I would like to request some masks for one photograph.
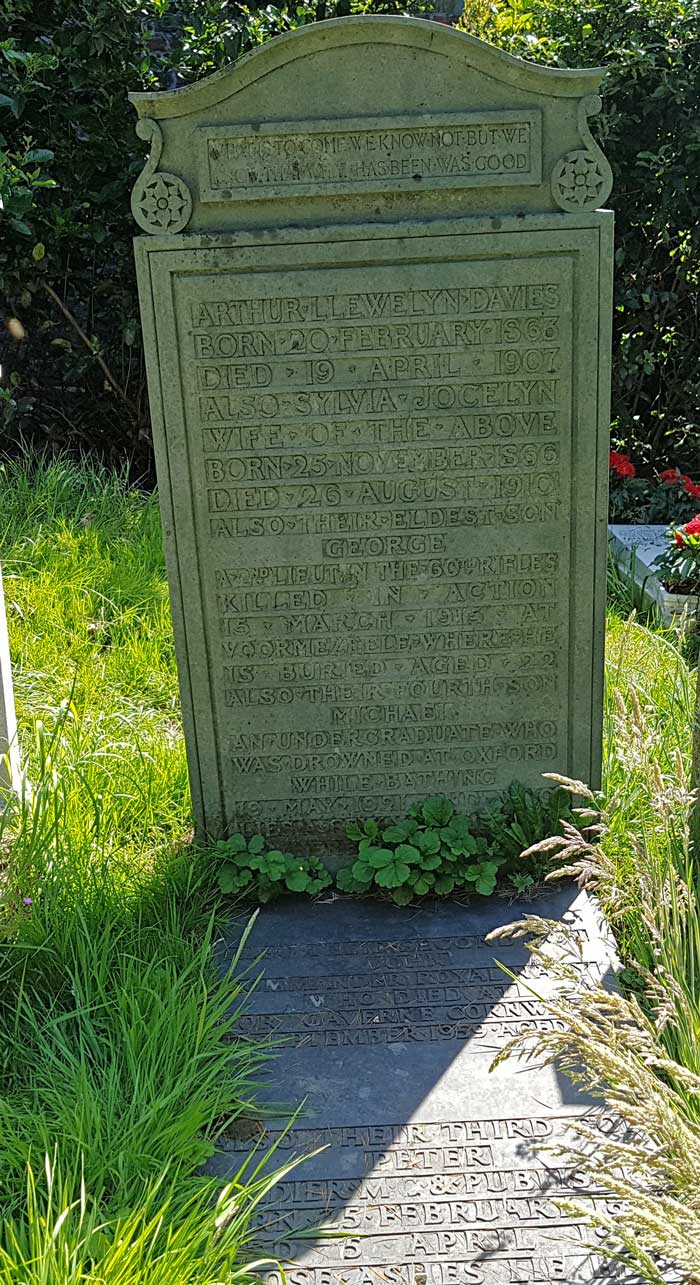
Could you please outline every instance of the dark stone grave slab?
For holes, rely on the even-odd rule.
[[[567,886],[526,908],[495,899],[473,908],[452,904],[405,911],[375,903],[338,899],[318,905],[292,900],[262,912],[244,952],[253,977],[263,974],[238,1029],[241,1034],[283,1041],[272,1067],[271,1099],[305,1111],[276,1152],[276,1163],[324,1146],[280,1184],[260,1216],[262,1244],[286,1263],[288,1285],[514,1285],[522,1283],[611,1281],[620,1279],[590,1246],[596,1234],[560,1211],[554,1201],[568,1196],[617,1207],[548,1150],[567,1134],[572,1119],[588,1112],[601,1130],[616,1127],[613,1119],[584,1099],[554,1068],[512,1060],[490,1072],[493,1056],[517,1033],[546,1029],[554,1020],[533,990],[543,996],[552,985],[520,940],[486,941],[491,930],[522,918],[523,910],[566,923],[576,935],[578,970],[593,980],[611,975],[614,961],[609,939],[589,897]],[[237,1171],[250,1141],[226,1143],[210,1167],[223,1176]],[[243,917],[232,927],[224,952],[230,959],[246,923]],[[266,1121],[270,1142],[281,1133],[279,1118]],[[336,1234],[303,1236],[320,1225]],[[278,1272],[266,1278],[279,1285]]]

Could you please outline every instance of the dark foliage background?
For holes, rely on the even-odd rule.
[[[407,12],[402,4],[341,0],[252,10],[225,0],[152,0],[0,0],[0,280],[5,327],[0,344],[0,449],[26,443],[95,450],[109,459],[130,460],[135,477],[151,474],[150,434],[132,253],[129,191],[144,161],[144,144],[135,137],[127,91],[147,87],[169,88],[204,76],[260,42],[295,26],[351,12]],[[604,106],[597,129],[614,171],[617,242],[613,384],[613,440],[650,471],[671,463],[696,474],[700,465],[700,0],[466,0],[463,28],[521,56],[558,65],[607,65]]]

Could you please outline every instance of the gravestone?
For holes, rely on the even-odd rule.
[[[20,777],[20,768],[13,686],[2,573],[0,568],[0,787],[17,789]]]
[[[474,909],[451,903],[406,912],[368,901],[339,899],[329,905],[286,903],[262,911],[244,953],[252,982],[263,969],[245,1015],[237,1019],[234,1036],[280,1042],[268,1075],[267,1100],[304,1111],[285,1135],[279,1116],[265,1114],[254,1128],[236,1128],[207,1167],[227,1180],[237,1174],[257,1137],[262,1148],[277,1142],[272,1168],[296,1158],[302,1162],[274,1187],[256,1219],[259,1239],[250,1253],[278,1257],[287,1267],[287,1285],[457,1285],[610,1284],[628,1278],[602,1259],[599,1234],[559,1206],[569,1199],[616,1220],[621,1205],[562,1156],[562,1147],[573,1141],[572,1124],[582,1119],[603,1137],[619,1127],[610,1111],[595,1107],[552,1067],[533,1059],[507,1062],[490,1072],[491,1062],[510,1040],[562,1025],[543,1002],[555,986],[518,939],[488,940],[489,932],[519,918],[518,909],[494,898]],[[554,921],[547,951],[564,956],[572,971],[571,987],[606,982],[614,964],[608,936],[587,894],[563,887],[533,908]],[[245,923],[234,924],[220,962],[229,964]],[[284,1285],[274,1267],[259,1272],[270,1285]],[[263,948],[261,969],[255,966],[256,952]],[[562,924],[569,938],[557,944]]]
[[[600,209],[611,188],[611,170],[588,128],[602,73],[533,66],[428,20],[374,16],[321,22],[277,39],[199,84],[168,93],[131,95],[151,154],[133,192],[137,260],[153,426],[194,806],[200,834],[262,829],[275,845],[333,852],[351,818],[401,816],[412,802],[441,792],[464,810],[489,802],[514,779],[536,787],[547,770],[598,783],[600,756],[613,214]]]

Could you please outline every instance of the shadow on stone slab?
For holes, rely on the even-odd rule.
[[[569,924],[581,945],[580,970],[612,984],[614,957],[608,934],[588,896],[564,886],[535,904],[510,905],[496,898],[472,907],[448,902],[404,910],[368,900],[337,899],[319,903],[291,899],[261,912],[244,952],[251,964],[262,951],[262,978],[238,1027],[240,1034],[283,1041],[272,1067],[274,1099],[288,1103],[290,1114],[304,1101],[304,1116],[281,1142],[275,1162],[325,1147],[276,1188],[260,1219],[262,1248],[287,1262],[289,1285],[361,1285],[390,1281],[392,1285],[611,1280],[610,1272],[588,1248],[593,1233],[563,1216],[553,1201],[560,1196],[605,1201],[545,1150],[565,1137],[572,1119],[592,1110],[592,1104],[553,1068],[513,1060],[490,1072],[493,1057],[517,1033],[547,1029],[553,1021],[537,996],[550,986],[520,940],[485,941],[489,933],[530,913]],[[228,1140],[208,1168],[222,1177],[235,1173],[251,1144],[249,1137]],[[248,918],[240,916],[230,926],[221,964],[232,958]],[[272,1143],[281,1133],[279,1118],[271,1122],[265,1139]],[[304,1232],[321,1224],[333,1233],[332,1238]],[[601,1129],[615,1124],[598,1111]]]

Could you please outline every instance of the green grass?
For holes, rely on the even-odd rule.
[[[700,1075],[700,873],[690,834],[690,805],[691,733],[696,679],[684,655],[685,646],[672,631],[652,630],[634,621],[608,616],[605,728],[605,791],[609,820],[603,843],[604,860],[599,891],[616,933],[623,958],[631,967],[664,979],[663,1007],[667,1010],[661,1039],[669,1054],[682,1066]],[[687,1100],[688,1109],[700,1122],[700,1104],[693,1094]]]
[[[584,1125],[558,1162],[578,1168],[620,1203],[592,1210],[581,1205],[575,1213],[596,1230],[595,1244],[606,1233],[605,1251],[623,1262],[634,1279],[660,1285],[671,1279],[700,1281],[700,948],[700,857],[691,835],[692,794],[689,781],[697,641],[619,615],[620,595],[608,616],[603,807],[604,830],[599,840],[585,830],[569,835],[568,864],[588,888],[595,888],[614,930],[624,963],[621,994],[575,984],[577,979],[548,953],[538,952],[544,968],[563,985],[558,999],[543,1000],[554,1020],[551,1030],[528,1043],[528,1056],[550,1060],[595,1097],[603,1098],[619,1126],[605,1136]]]
[[[0,820],[0,860],[4,861],[0,923],[0,1206],[6,1221],[0,1238],[0,1285],[75,1285],[89,1279],[109,1285],[212,1285],[249,1276],[251,1214],[263,1188],[256,1159],[216,1209],[216,1186],[196,1173],[227,1121],[250,1108],[265,1074],[265,1049],[233,1040],[242,982],[214,975],[211,946],[217,903],[209,860],[191,847],[189,800],[157,502],[95,466],[20,462],[2,465],[3,508],[0,535],[23,756],[32,790]],[[656,980],[646,1002],[665,1009],[657,1046],[672,1058],[664,1076],[673,1085],[673,1067],[700,1074],[700,924],[696,865],[690,858],[687,822],[693,651],[672,634],[627,617],[631,603],[620,583],[613,586],[608,620],[604,791],[611,819],[597,859],[599,888],[631,976],[643,987],[646,968]],[[682,1112],[693,1128],[700,1098],[681,1076],[668,1112]]]
[[[29,472],[23,464],[5,464],[0,481],[4,494],[0,540],[19,716],[25,744],[32,744],[36,719],[53,729],[60,709],[68,704],[68,725],[62,730],[61,767],[100,802],[101,844],[116,836],[135,853],[161,837],[182,838],[190,824],[186,765],[179,725],[177,683],[157,499],[127,489],[119,480],[98,469],[58,462]],[[82,836],[72,830],[71,839],[79,844]],[[38,755],[30,756],[30,774]]]
[[[280,1166],[272,1176],[263,1176],[255,1159],[247,1162],[232,1181],[218,1191],[203,1188],[182,1200],[177,1179],[169,1186],[166,1180],[148,1185],[135,1207],[106,1222],[87,1187],[82,1186],[76,1199],[72,1179],[65,1181],[58,1165],[47,1162],[41,1175],[28,1168],[25,1201],[27,1219],[22,1223],[6,1223],[0,1251],[0,1285],[228,1285],[259,1285],[260,1276],[252,1274],[267,1261],[256,1256],[251,1229],[255,1214],[274,1183],[286,1177],[293,1165]]]
[[[19,804],[0,817],[0,1211],[0,1285],[74,1285],[91,1279],[109,1285],[203,1285],[249,1278],[252,1214],[272,1181],[261,1177],[255,1155],[227,1193],[198,1172],[221,1131],[242,1113],[250,1113],[264,1077],[267,1049],[234,1038],[244,979],[217,976],[211,957],[217,900],[207,856],[191,848],[189,800],[157,501],[98,468],[61,462],[30,466],[26,462],[4,463],[1,547],[23,761],[29,784]]]

